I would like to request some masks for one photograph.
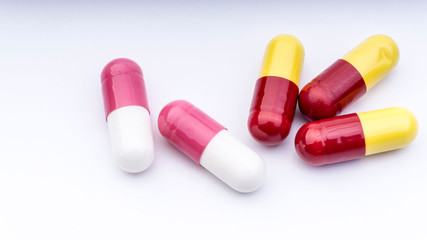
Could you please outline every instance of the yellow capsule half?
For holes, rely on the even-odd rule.
[[[259,78],[268,76],[272,76],[284,78],[290,80],[298,86],[302,69],[302,65],[304,60],[304,50],[303,46],[299,40],[291,35],[284,34],[274,37],[269,43],[266,48],[264,57],[261,69]]]
[[[385,35],[378,34],[370,37],[356,47],[342,58],[348,62],[356,68],[363,78],[365,82],[367,90],[371,88],[389,73],[394,68],[398,61],[399,57],[399,50],[397,45],[393,39]]]
[[[362,126],[365,140],[366,151],[365,155],[369,155],[392,150],[404,147],[410,144],[416,137],[418,129],[418,124],[415,116],[408,109],[397,107],[390,108],[367,112],[362,113],[358,113],[359,118]]]

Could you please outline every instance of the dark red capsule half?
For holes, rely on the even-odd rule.
[[[300,110],[307,119],[312,120],[316,120],[335,116],[341,112],[344,107],[361,97],[366,91],[366,85],[364,79],[355,67],[343,59],[339,59],[315,78],[302,89],[300,93],[298,102]]]
[[[295,83],[287,79],[273,76],[266,76],[258,79],[256,84],[248,121],[248,127],[251,134],[256,140],[266,145],[277,145],[288,136],[294,116],[299,88]]]
[[[358,115],[356,113],[310,122],[302,126],[297,133],[295,140],[295,147],[298,154],[304,161],[311,165],[317,166],[357,159],[364,157],[366,149],[365,144],[365,139],[363,129]]]

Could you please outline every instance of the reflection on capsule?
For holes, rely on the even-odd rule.
[[[286,138],[289,133],[294,116],[298,94],[298,87],[304,56],[304,50],[302,45],[299,40],[290,35],[279,35],[270,41],[266,49],[259,78],[256,84],[248,121],[248,127],[251,134],[257,141],[266,145],[277,145]]]
[[[135,173],[143,171],[149,167],[152,163],[154,158],[154,148],[150,117],[145,87],[141,69],[136,63],[128,59],[122,58],[113,60],[104,67],[101,76],[102,88],[105,110],[113,153],[121,169],[128,172]]]
[[[324,165],[356,159],[369,155],[388,151],[404,147],[412,142],[415,138],[417,134],[418,126],[415,116],[409,111],[403,108],[396,107],[356,114],[356,113],[310,122],[301,127],[296,136],[295,141],[295,147],[298,154],[305,162],[315,166]]]
[[[173,145],[195,162],[203,167],[232,188],[240,192],[251,192],[257,189],[262,185],[265,175],[265,168],[261,157],[234,137],[221,125],[190,103],[179,99],[168,104],[161,110],[158,120],[158,127],[161,134]]]
[[[299,96],[299,108],[306,118],[312,120],[316,120],[335,116],[342,111],[345,106],[358,99],[363,95],[393,69],[399,58],[399,51],[397,45],[391,38],[384,35],[374,35],[363,42],[351,51],[345,56],[334,63],[315,78],[302,89]]]

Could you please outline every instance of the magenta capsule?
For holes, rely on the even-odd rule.
[[[149,167],[153,161],[154,157],[154,148],[150,117],[147,100],[146,92],[141,68],[134,61],[124,58],[120,58],[112,61],[105,66],[101,75],[102,89],[104,100],[104,104],[112,148],[113,154],[121,169],[128,172],[135,173],[143,171]]]
[[[182,100],[178,100],[170,103],[165,106],[159,114],[158,125],[161,134],[173,145],[196,163],[202,166],[232,188],[240,192],[250,192],[259,188],[263,181],[265,174],[265,168],[261,157],[233,136],[220,124],[190,103]]]

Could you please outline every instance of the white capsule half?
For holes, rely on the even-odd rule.
[[[217,133],[208,144],[201,155],[200,164],[210,172],[229,186],[237,191],[246,193],[254,191],[262,185],[265,177],[266,171],[262,158],[256,153],[224,129]]]
[[[131,173],[137,173],[146,170],[152,163],[154,159],[154,150],[153,137],[149,111],[143,107],[139,106],[127,106],[116,109],[108,115],[107,120],[113,154],[121,169]]]

